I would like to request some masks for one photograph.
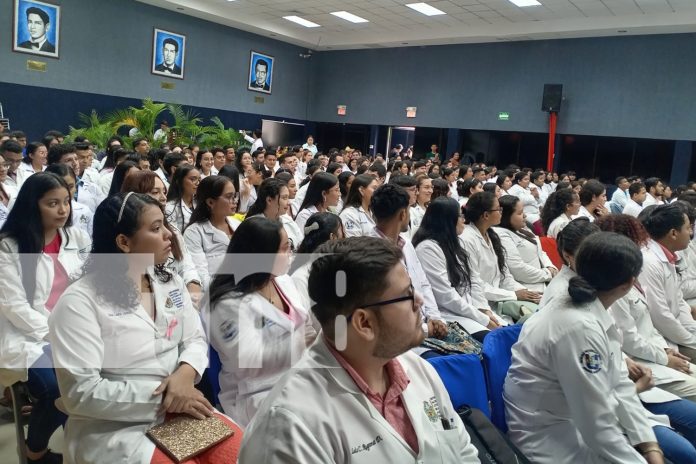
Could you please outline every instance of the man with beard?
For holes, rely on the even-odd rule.
[[[423,300],[414,289],[403,263],[401,250],[388,241],[371,237],[355,237],[344,240],[328,242],[317,250],[323,254],[313,263],[308,282],[309,294],[315,303],[312,309],[322,328],[322,334],[288,375],[272,390],[245,434],[239,463],[283,463],[289,461],[307,463],[440,462],[478,463],[477,452],[456,412],[438,375],[430,365],[409,350],[420,344],[424,337],[420,308]]]

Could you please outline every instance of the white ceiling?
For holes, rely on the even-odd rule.
[[[545,39],[696,32],[696,0],[540,0],[541,6],[519,8],[507,0],[435,0],[427,2],[448,14],[428,17],[404,6],[417,0],[137,0],[142,2],[212,21],[316,50],[372,48]],[[354,24],[329,14],[329,12],[345,10],[369,20],[368,24]],[[290,15],[296,15],[322,25],[309,29],[282,19]]]

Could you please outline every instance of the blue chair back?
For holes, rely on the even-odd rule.
[[[505,417],[505,407],[503,397],[503,388],[506,375],[511,363],[511,348],[518,339],[522,326],[520,325],[514,325],[491,331],[484,339],[482,352],[484,367],[486,371],[488,383],[488,391],[491,407],[491,420],[496,427],[504,433],[508,432]]]
[[[221,361],[218,354],[215,349],[211,346],[209,346],[209,365],[206,371],[208,378],[209,383],[210,383],[215,402],[213,405],[215,406],[219,404],[218,396],[220,391],[219,378],[219,374],[221,370]]]
[[[456,411],[464,405],[479,409],[490,418],[490,413],[484,372],[480,356],[473,354],[457,354],[430,358],[426,361],[431,363],[441,378]]]

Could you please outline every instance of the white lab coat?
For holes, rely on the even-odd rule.
[[[509,437],[531,461],[541,464],[613,463],[637,463],[645,461],[633,446],[639,443],[656,441],[651,425],[636,393],[635,385],[630,381],[620,350],[620,334],[611,317],[597,299],[586,305],[574,305],[569,297],[555,296],[556,304],[545,306],[530,318],[523,327],[518,341],[512,348],[512,363],[504,385],[504,396]]]
[[[655,327],[671,346],[676,349],[679,344],[696,350],[696,323],[691,314],[690,308],[684,300],[680,286],[680,282],[675,266],[669,263],[665,254],[657,242],[650,240],[647,246],[642,250],[643,258],[643,267],[638,279],[645,294],[652,321]]]
[[[419,451],[418,456],[374,407],[328,349],[321,335],[293,370],[280,380],[263,403],[250,427],[246,430],[240,453],[239,464],[281,464],[289,461],[306,464],[445,463],[478,463],[477,451],[473,446],[461,420],[456,413],[442,382],[433,367],[413,353],[408,352],[396,357],[410,380],[401,397],[418,439]],[[452,429],[444,430],[442,419],[452,424]]]
[[[552,221],[546,233],[546,235],[552,238],[557,239],[558,235],[563,229],[572,219],[572,218],[568,216],[564,213],[560,215]]]
[[[101,192],[104,197],[108,196],[111,186],[114,174],[114,171],[111,167],[107,170],[101,171],[100,174],[101,176],[98,182],[98,186]]]
[[[357,207],[351,206],[342,210],[340,214],[340,218],[343,224],[344,233],[346,237],[370,236],[375,226],[375,223],[370,212],[365,210],[362,206]]]
[[[611,200],[612,203],[618,205],[621,210],[625,207],[627,203],[630,198],[629,197],[628,189],[624,190],[617,188],[612,195]]]
[[[661,205],[665,203],[661,200],[659,200],[648,192],[647,194],[646,192],[646,197],[642,205],[644,208],[651,205]]]
[[[307,190],[308,190],[309,182],[300,187],[299,188],[294,199],[290,202],[291,211],[293,216],[296,216],[299,209],[306,196]],[[297,185],[300,185],[301,182],[297,182]]]
[[[99,462],[145,464],[150,462],[155,446],[144,432],[165,418],[159,411],[163,397],[152,395],[163,379],[175,371],[180,363],[187,363],[197,371],[199,380],[208,363],[206,338],[199,317],[179,277],[174,275],[168,283],[162,283],[150,272],[156,312],[154,321],[141,305],[136,308],[126,308],[105,302],[96,296],[90,276],[84,277],[70,286],[59,301],[50,318],[50,338],[62,402],[69,415],[65,431],[64,455],[67,462],[79,464]]]
[[[203,290],[207,290],[213,277],[222,263],[228,247],[230,240],[226,233],[218,229],[211,224],[209,220],[192,224],[184,230],[184,241],[198,272]],[[234,232],[240,223],[235,218],[228,217],[227,221]]]
[[[165,214],[168,223],[180,230],[184,230],[189,223],[193,210],[182,200],[177,201],[168,201],[165,206]],[[195,207],[195,200],[194,202],[194,209]]]
[[[410,223],[411,235],[414,237],[422,222],[422,220],[426,211],[426,208],[421,206],[416,203],[414,206],[410,207]]]
[[[73,200],[71,202],[72,222],[73,226],[79,227],[91,237],[92,237],[93,227],[93,220],[94,212],[86,205]]]
[[[106,194],[103,194],[98,184],[84,180],[78,183],[77,202],[86,206],[92,211],[95,212],[100,203],[106,198]]]
[[[629,198],[626,203],[622,212],[622,214],[626,214],[631,216],[636,217],[641,213],[645,205],[646,204],[640,205],[633,200]]]
[[[17,169],[19,172],[20,170],[24,172],[24,176],[25,180],[27,178],[36,172],[32,164],[28,163],[22,162]],[[39,172],[43,172],[46,168],[47,167],[45,164]]]
[[[415,247],[416,253],[429,282],[437,305],[445,320],[459,322],[470,334],[486,330],[490,320],[488,315],[478,309],[487,309],[488,304],[483,295],[483,291],[478,274],[470,264],[471,285],[467,293],[463,287],[454,288],[449,279],[445,257],[439,244],[431,239],[422,241]]]
[[[27,381],[27,370],[43,353],[43,349],[48,343],[48,321],[49,311],[44,307],[50,295],[54,277],[54,266],[52,258],[42,252],[38,258],[35,276],[36,287],[33,301],[29,304],[22,282],[22,269],[19,261],[17,241],[6,237],[0,243],[0,320],[0,381],[2,385],[8,386],[18,381]],[[88,235],[78,228],[70,227],[58,230],[61,236],[61,247],[57,258],[69,277],[79,271],[90,250],[91,242]]]
[[[170,185],[166,175],[165,174],[162,168],[163,167],[159,167],[154,171],[162,181],[167,189],[168,190]]]
[[[275,278],[276,285],[291,304],[296,314],[295,321],[283,313],[257,292],[242,296],[228,294],[213,305],[208,318],[209,324],[210,343],[220,356],[222,367],[219,375],[220,387],[219,399],[225,413],[241,426],[246,427],[254,416],[264,398],[283,375],[299,361],[307,346],[313,342],[316,335],[307,310],[303,305],[292,278],[285,274]]]
[[[9,172],[6,178],[3,182],[3,186],[11,189],[17,192],[19,191],[24,182],[31,174],[18,168],[15,173],[16,173],[15,178],[10,177]]]
[[[176,260],[171,251],[165,266],[174,274],[177,274],[183,281],[186,286],[193,281],[202,282],[200,277],[186,245],[184,238],[180,231],[176,228],[172,227],[175,236],[178,242],[182,256],[182,260]]]
[[[578,216],[577,214],[576,218],[580,217],[584,217],[588,219],[590,222],[594,222],[595,218],[593,214],[584,207],[586,206],[581,206],[579,209]]]
[[[653,326],[645,297],[637,288],[633,287],[626,296],[616,301],[608,310],[614,320],[622,338],[622,351],[639,363],[651,369],[656,386],[664,385],[666,390],[671,391],[668,385],[677,382],[686,382],[692,385],[692,390],[696,382],[695,378],[667,366],[668,358],[665,349],[669,347],[666,341]],[[695,371],[692,375],[696,375],[696,367]]]
[[[696,303],[696,240],[691,240],[687,248],[676,253],[678,255],[679,259],[677,266],[680,272],[681,283],[680,284],[684,299],[691,305]]]
[[[503,274],[499,269],[496,255],[492,245],[486,242],[477,227],[473,225],[466,225],[464,232],[458,237],[468,255],[470,268],[478,270],[484,286],[484,294],[490,305],[494,307],[496,302],[503,301],[518,300],[515,291],[525,288],[524,286],[515,281],[507,267]]]
[[[298,226],[300,230],[304,231],[304,226],[305,228],[306,223],[310,216],[320,211],[316,207],[311,205],[300,211],[295,218],[295,221]]]
[[[288,237],[290,243],[291,251],[296,252],[304,238],[304,234],[295,221],[288,214],[284,214],[280,216],[280,220]]]
[[[532,194],[530,188],[525,189],[518,184],[514,184],[507,192],[508,195],[517,196],[522,203],[527,222],[533,224],[540,219],[540,203]]]
[[[507,266],[512,276],[516,281],[530,290],[542,293],[546,286],[545,284],[551,280],[552,276],[551,272],[548,268],[555,268],[549,257],[542,249],[539,239],[535,236],[535,243],[534,244],[523,237],[506,228],[498,227],[493,228],[498,234],[505,250]]]

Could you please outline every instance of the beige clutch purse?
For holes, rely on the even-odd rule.
[[[170,457],[179,464],[201,453],[232,436],[234,432],[229,426],[216,416],[200,420],[187,415],[179,415],[147,430],[146,434],[152,441]]]

